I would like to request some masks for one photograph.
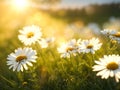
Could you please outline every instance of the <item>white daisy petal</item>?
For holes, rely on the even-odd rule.
[[[114,72],[112,71],[110,71],[110,77],[113,77],[114,76]]]
[[[119,82],[119,79],[117,74],[115,74],[115,78],[116,82]]]
[[[18,63],[16,63],[16,66],[14,63],[13,67],[13,71],[15,71],[17,69],[18,65]]]
[[[10,69],[14,66],[12,65],[8,68]]]
[[[26,64],[23,64],[24,69],[27,70],[28,70],[28,68]]]
[[[28,62],[26,62],[29,66],[33,66],[32,63]]]
[[[21,65],[20,62],[17,68],[18,73],[21,69]]]
[[[110,73],[108,69],[103,75],[102,77],[106,79],[109,77],[109,73]]]
[[[94,65],[93,69],[95,69],[92,71],[99,71],[105,69],[105,66]]]
[[[97,73],[97,76],[99,76],[103,75],[106,71],[106,70],[107,69],[103,70]]]
[[[23,73],[23,66],[21,64],[21,70]]]

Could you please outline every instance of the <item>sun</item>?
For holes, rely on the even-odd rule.
[[[18,10],[18,9],[21,10],[26,9],[29,4],[27,0],[13,0],[12,5],[13,3],[14,8]]]

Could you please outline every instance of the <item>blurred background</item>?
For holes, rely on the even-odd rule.
[[[108,28],[109,29],[120,29],[119,27],[120,27],[119,23],[120,21],[119,16],[120,18],[120,0],[1,0],[0,3],[0,42],[5,43],[4,41],[7,39],[13,38],[16,32],[24,26],[33,24],[38,25],[42,28],[42,32],[43,31],[45,36],[53,36],[57,38],[58,40],[62,38],[71,39],[69,38],[77,37],[86,38],[85,36],[89,34],[88,38],[92,37],[95,34],[99,34],[99,30]]]

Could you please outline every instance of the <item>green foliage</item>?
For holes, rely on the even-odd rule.
[[[0,84],[0,88],[3,90],[47,90],[119,90],[119,83],[116,83],[114,79],[103,80],[99,77],[96,77],[96,73],[92,71],[92,67],[94,64],[94,60],[98,60],[100,58],[105,54],[110,54],[114,53],[119,54],[119,50],[118,52],[117,49],[120,48],[120,46],[118,45],[116,50],[113,46],[114,49],[111,48],[109,44],[111,44],[112,43],[107,43],[105,44],[106,41],[102,42],[104,43],[101,49],[94,54],[94,55],[89,53],[87,54],[80,54],[75,57],[73,55],[70,59],[66,58],[62,59],[58,53],[57,54],[56,46],[47,48],[48,49],[40,49],[42,48],[38,45],[37,44],[32,46],[37,52],[39,57],[36,64],[35,62],[33,67],[29,67],[29,69],[28,71],[20,72],[13,72],[13,71],[8,69],[8,66],[6,66],[6,59],[7,55],[17,47],[21,47],[23,45],[16,39],[18,38],[13,38],[13,41],[12,39],[7,41],[9,44],[4,50],[6,52],[3,52],[1,64],[0,79],[1,80]],[[1,50],[3,49],[1,48],[0,48]],[[113,53],[108,53],[111,52]]]

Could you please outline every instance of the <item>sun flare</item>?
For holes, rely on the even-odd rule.
[[[12,5],[13,3],[14,8],[17,9],[21,10],[26,9],[26,8],[28,5],[28,1],[26,0],[13,0]]]

